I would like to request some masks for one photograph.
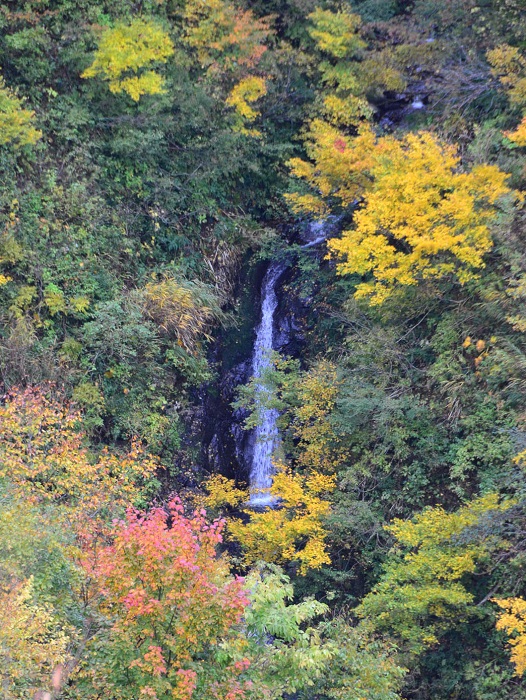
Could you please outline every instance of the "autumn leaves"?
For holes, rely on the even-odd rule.
[[[341,238],[329,241],[329,250],[338,260],[339,274],[357,274],[364,280],[357,283],[355,297],[368,299],[373,305],[381,304],[402,288],[445,277],[463,284],[477,276],[477,270],[484,266],[484,256],[492,247],[491,226],[498,214],[498,202],[510,191],[506,185],[507,175],[492,165],[480,164],[465,173],[457,150],[429,132],[397,136],[377,136],[369,120],[373,111],[362,108],[368,86],[360,82],[359,58],[365,46],[358,36],[359,20],[354,15],[316,11],[310,16],[314,25],[311,34],[326,59],[320,65],[322,76],[319,113],[308,125],[305,135],[305,147],[308,159],[294,158],[289,163],[293,174],[308,185],[307,189],[286,195],[294,211],[323,216],[357,205],[352,228],[344,231]],[[403,78],[394,71],[383,89],[393,89]],[[490,57],[499,65],[499,55]]]
[[[147,513],[134,507],[145,503],[158,463],[133,446],[127,455],[103,449],[98,455],[87,447],[82,427],[82,416],[51,386],[12,393],[0,409],[4,440],[0,446],[0,680],[6,700],[31,697],[52,687],[59,698],[69,680],[68,696],[133,700],[139,697],[180,700],[270,700],[309,686],[326,671],[337,647],[308,625],[328,610],[326,605],[313,599],[291,604],[293,590],[288,578],[277,568],[259,562],[244,579],[232,573],[230,559],[221,546],[226,523],[222,518],[209,519],[202,508],[190,513],[177,496],[172,496],[164,507],[152,507]],[[297,538],[308,532],[306,519],[284,517],[285,537],[293,547],[292,529],[295,525]],[[310,511],[327,482],[311,478],[307,486]],[[298,481],[288,475],[289,497],[298,509]],[[254,525],[246,534],[248,546],[254,550]],[[251,564],[264,552],[252,551]],[[223,503],[218,476],[216,496]]]
[[[203,79],[217,85],[223,83],[227,90],[226,105],[235,111],[233,129],[251,136],[260,136],[259,130],[246,127],[260,115],[254,104],[267,92],[265,75],[254,73],[267,48],[265,42],[271,34],[269,20],[256,18],[251,11],[241,10],[227,0],[214,0],[210,2],[192,0],[186,4],[183,14],[179,41],[175,43],[158,22],[145,18],[135,18],[130,22],[122,21],[102,30],[92,64],[81,74],[83,78],[102,78],[113,93],[126,93],[137,103],[143,95],[158,95],[166,91],[166,81],[159,71],[160,67],[176,54],[181,61],[181,52],[186,53],[204,69]]]
[[[401,289],[446,278],[462,284],[476,277],[492,244],[491,227],[499,213],[499,203],[508,192],[506,175],[495,166],[480,164],[467,169],[455,148],[428,131],[399,137],[376,134],[371,120],[375,111],[369,95],[404,89],[405,78],[387,51],[370,53],[360,32],[361,18],[347,11],[316,10],[310,15],[310,34],[316,45],[319,88],[312,115],[303,134],[306,157],[293,157],[288,164],[292,175],[304,185],[286,195],[293,212],[321,217],[357,205],[352,227],[344,231],[342,238],[328,244],[341,275],[356,274],[363,279],[356,285],[356,295],[378,306]],[[224,92],[225,106],[233,110],[232,129],[251,137],[260,137],[258,103],[268,92],[268,77],[261,63],[272,35],[271,18],[256,18],[250,10],[241,10],[226,0],[188,2],[181,16],[178,37],[172,38],[159,22],[143,17],[118,22],[101,30],[93,60],[81,77],[103,79],[112,93],[124,93],[136,102],[146,95],[158,95],[169,89],[160,68],[170,60],[195,61],[203,72],[201,79]],[[6,87],[0,85],[0,123],[5,122],[0,140],[34,144],[40,133],[31,125],[32,115]],[[488,53],[488,60],[515,105],[524,105],[524,58],[516,47],[500,46]],[[506,132],[510,141],[521,147],[523,122],[515,132]]]
[[[120,22],[102,32],[93,63],[83,72],[81,77],[88,78],[100,77],[107,82],[111,93],[126,93],[136,102],[144,95],[155,95],[164,91],[164,82],[162,76],[149,67],[153,64],[165,63],[174,52],[174,48],[170,38],[158,24],[138,17],[130,23]]]

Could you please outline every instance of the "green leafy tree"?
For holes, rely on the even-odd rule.
[[[322,638],[319,625],[313,625],[315,619],[328,611],[327,606],[312,598],[293,604],[294,590],[289,578],[276,566],[261,565],[247,576],[246,582],[250,603],[244,614],[243,642],[252,661],[249,670],[253,685],[254,697],[281,698],[285,695],[311,688],[316,680],[324,676],[331,664],[336,650],[333,642]]]
[[[333,655],[330,661],[330,672],[324,674],[314,682],[314,686],[299,696],[304,700],[315,697],[320,700],[327,698],[338,700],[400,700],[400,690],[407,671],[396,662],[396,648],[374,635],[371,624],[366,622],[352,627],[344,617],[339,616],[322,625],[323,636],[332,644]]]
[[[480,498],[452,513],[446,513],[441,507],[429,508],[411,520],[397,520],[386,528],[396,539],[395,546],[389,556],[381,579],[365,597],[357,609],[357,613],[371,622],[377,630],[391,633],[408,653],[419,653],[438,642],[441,635],[447,630],[474,613],[473,596],[464,583],[466,577],[474,573],[478,565],[488,560],[492,542],[491,536],[483,542],[463,543],[459,538],[466,529],[477,524],[485,514],[506,510],[510,504],[500,503],[497,496],[493,494]]]

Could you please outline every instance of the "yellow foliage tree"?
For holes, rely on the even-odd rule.
[[[510,101],[521,106],[526,103],[526,58],[521,52],[519,48],[503,44],[488,52],[487,57],[492,68],[492,72],[508,90]]]
[[[333,12],[319,8],[309,15],[312,25],[309,32],[323,58],[319,65],[321,80],[326,89],[322,93],[323,112],[332,124],[351,127],[372,116],[374,110],[367,100],[368,92],[398,91],[404,89],[406,81],[394,64],[393,57],[389,51],[367,52],[367,43],[360,37],[361,17],[345,10]]]
[[[42,137],[42,132],[33,127],[34,111],[23,108],[22,100],[15,95],[5,84],[3,78],[0,77],[0,145],[12,144],[16,147],[35,144]]]
[[[267,93],[267,85],[264,78],[256,76],[250,76],[237,83],[231,91],[226,101],[228,105],[234,108],[237,117],[236,126],[236,130],[249,135],[259,136],[260,132],[255,129],[246,129],[245,122],[252,122],[261,114],[252,105],[261,97]]]
[[[293,175],[307,182],[313,193],[291,193],[286,196],[295,213],[307,212],[322,215],[327,213],[327,197],[335,198],[345,206],[351,204],[367,185],[367,172],[369,165],[369,154],[374,144],[374,136],[366,126],[375,111],[367,99],[369,91],[401,90],[406,85],[402,75],[390,62],[389,58],[381,53],[367,55],[367,45],[359,35],[361,20],[358,16],[347,11],[333,12],[319,9],[308,16],[312,23],[310,32],[322,57],[319,65],[322,87],[319,95],[318,116],[310,122],[305,132],[304,143],[309,160],[294,158],[288,163]]]
[[[463,577],[474,572],[479,563],[489,559],[494,540],[491,535],[463,543],[459,537],[466,529],[477,524],[485,514],[506,511],[512,504],[508,502],[499,503],[497,494],[487,494],[451,513],[447,513],[442,507],[428,508],[411,520],[396,519],[386,528],[394,537],[396,542],[384,567],[384,572],[380,580],[364,598],[357,610],[359,616],[371,620],[377,630],[389,631],[402,642],[408,652],[417,653],[438,642],[439,638],[447,629],[473,612],[473,596],[462,583]]]
[[[321,51],[335,58],[345,58],[356,56],[366,47],[366,43],[359,37],[358,32],[361,25],[361,19],[359,15],[341,10],[337,12],[318,8],[308,16],[313,25],[308,31]]]
[[[298,465],[324,473],[332,473],[346,458],[345,452],[339,445],[340,441],[330,421],[331,414],[334,409],[340,383],[338,379],[335,366],[328,362],[322,361],[309,372],[301,375],[298,388],[298,406],[294,409],[293,430],[294,435],[298,442]]]
[[[510,638],[509,643],[511,647],[511,660],[515,666],[516,670],[516,675],[522,676],[526,670],[526,600],[516,597],[505,599],[496,599],[495,601],[503,611],[499,615],[496,624],[496,629],[505,631]]]
[[[305,181],[310,187],[310,193],[289,193],[285,195],[294,212],[325,216],[331,211],[326,200],[334,200],[342,206],[349,206],[371,185],[370,171],[374,164],[375,136],[370,128],[362,127],[355,138],[346,136],[337,128],[320,119],[315,119],[311,124],[305,143],[305,148],[310,161],[298,158],[291,159],[288,163],[293,175]]]
[[[334,477],[324,475],[314,471],[307,475],[296,473],[278,463],[270,491],[277,503],[276,507],[260,511],[244,510],[250,517],[247,523],[235,518],[229,522],[228,529],[232,537],[239,542],[244,552],[245,564],[250,565],[260,560],[270,563],[298,562],[300,574],[304,574],[310,569],[317,569],[330,562],[326,544],[326,531],[322,520],[330,512],[330,504],[325,496],[334,490],[336,483]]]
[[[107,82],[111,93],[126,93],[136,102],[144,95],[160,94],[164,92],[164,82],[162,76],[150,68],[157,63],[165,63],[174,52],[174,48],[170,38],[159,25],[152,21],[138,18],[129,23],[119,22],[114,27],[104,29],[92,65],[82,73],[81,77],[86,78],[100,77]]]
[[[492,72],[508,91],[508,95],[511,102],[523,108],[526,107],[526,58],[518,48],[503,44],[488,52],[487,57],[492,68]],[[526,117],[525,115],[516,130],[505,132],[507,137],[518,146],[526,146]]]
[[[24,256],[24,252],[22,247],[16,239],[14,234],[18,221],[15,211],[11,211],[9,218],[5,225],[3,230],[0,234],[0,267],[5,264],[12,265],[21,260]],[[11,275],[0,273],[0,287],[12,280]]]
[[[0,682],[4,700],[15,700],[19,698],[32,697],[37,690],[49,687],[53,670],[67,659],[68,636],[57,621],[51,611],[45,605],[35,603],[33,599],[33,581],[29,580],[0,591]]]
[[[156,461],[144,455],[139,445],[134,444],[128,453],[120,455],[105,449],[98,455],[91,454],[85,445],[85,436],[80,428],[82,417],[68,402],[52,395],[52,387],[24,390],[14,391],[0,408],[0,422],[3,438],[0,444],[0,478],[7,480],[22,497],[42,503],[53,503],[59,506],[59,514],[78,533],[85,534],[103,526],[104,521],[123,511],[141,497],[141,489],[154,475],[158,465]]]
[[[205,497],[197,500],[196,504],[201,505],[215,513],[219,513],[224,508],[228,506],[233,507],[237,507],[248,499],[248,490],[236,488],[234,481],[216,473],[208,478],[203,485],[206,491]]]
[[[509,191],[505,183],[508,176],[493,165],[477,165],[468,173],[458,172],[460,160],[455,148],[441,143],[432,134],[421,132],[398,140],[390,136],[377,139],[371,152],[368,174],[371,180],[363,196],[363,204],[354,216],[354,229],[345,231],[340,239],[332,239],[329,243],[330,250],[345,259],[338,266],[338,274],[372,275],[372,280],[357,285],[356,297],[368,297],[372,304],[381,304],[399,287],[416,285],[422,280],[454,277],[462,284],[476,277],[476,270],[484,266],[483,256],[492,248],[490,226],[496,215],[495,202]]]
[[[264,77],[253,74],[267,49],[266,42],[272,31],[270,27],[272,17],[257,18],[251,10],[243,10],[228,0],[188,0],[185,9],[185,31],[183,37],[184,42],[195,51],[197,58],[216,88],[218,79],[222,78],[228,87],[227,105],[235,110],[234,130],[249,136],[261,136],[260,130],[247,128],[247,123],[253,122],[259,115],[253,104],[267,93],[267,83]],[[232,79],[237,81],[232,88]]]
[[[373,111],[365,98],[362,84],[357,73],[356,60],[366,47],[366,43],[361,39],[358,33],[361,23],[360,16],[345,11],[333,12],[318,8],[308,16],[313,25],[309,31],[316,43],[318,49],[327,59],[320,62],[319,67],[322,82],[328,89],[328,93],[322,96],[322,111],[331,123],[346,126],[353,125],[372,116]]]
[[[520,123],[517,128],[513,131],[509,131],[505,132],[505,134],[509,140],[516,144],[517,146],[524,147],[526,146],[526,115]]]

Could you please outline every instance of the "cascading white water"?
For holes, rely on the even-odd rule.
[[[270,492],[273,471],[272,456],[278,441],[277,421],[279,416],[277,409],[264,407],[260,409],[259,421],[254,432],[254,445],[250,475],[250,506],[263,507],[273,505],[274,499]],[[276,284],[287,267],[287,263],[275,261],[269,267],[263,280],[261,294],[261,321],[257,330],[254,350],[252,370],[254,379],[259,379],[270,364],[270,355],[273,348],[273,337],[274,315],[278,302],[276,291]],[[266,403],[269,398],[269,390],[260,384],[256,384],[256,404]]]
[[[250,474],[250,495],[249,504],[255,507],[266,507],[274,505],[276,500],[270,493],[272,482],[273,467],[272,458],[279,441],[277,422],[279,415],[277,409],[261,407],[261,403],[268,404],[270,390],[257,382],[255,400],[259,407],[259,420],[254,432],[254,441]],[[261,294],[261,322],[257,329],[253,358],[252,374],[256,381],[270,364],[273,341],[274,316],[278,302],[276,291],[277,282],[288,266],[287,262],[275,261],[270,264],[263,280]],[[326,240],[328,234],[334,227],[334,217],[321,221],[310,222],[308,229],[308,242],[300,247],[307,250]]]

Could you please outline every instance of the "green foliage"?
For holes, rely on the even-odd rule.
[[[325,2],[310,0],[198,0],[132,3],[124,0],[3,3],[0,14],[0,378],[3,395],[13,387],[54,383],[65,407],[73,399],[83,428],[58,441],[46,409],[0,405],[3,483],[0,498],[1,680],[17,700],[43,692],[92,699],[106,692],[88,683],[90,667],[102,686],[112,677],[112,700],[128,694],[134,669],[125,668],[143,637],[112,639],[108,631],[123,620],[121,602],[111,612],[95,605],[93,579],[83,579],[77,561],[114,544],[107,529],[91,551],[89,526],[78,539],[78,524],[121,515],[127,502],[162,504],[174,488],[192,501],[211,470],[246,481],[232,439],[228,404],[252,350],[262,259],[282,254],[291,263],[279,286],[276,343],[288,339],[261,380],[269,390],[258,406],[255,381],[240,389],[237,417],[252,429],[266,404],[279,410],[279,457],[290,469],[275,480],[286,509],[238,514],[245,497],[238,483],[228,515],[239,520],[239,543],[217,544],[227,580],[258,556],[283,561],[291,578],[265,565],[247,577],[251,604],[213,651],[204,646],[194,660],[208,678],[195,693],[213,697],[321,699],[525,700],[524,683],[515,675],[504,628],[496,631],[493,597],[506,601],[526,599],[523,464],[526,387],[526,258],[522,197],[494,200],[505,186],[524,191],[524,9],[522,0],[445,0]],[[348,274],[340,277],[320,245],[300,250],[286,198],[296,213],[329,216],[329,238],[340,239]],[[170,469],[124,493],[122,454],[122,442],[136,435]],[[476,506],[498,495],[517,504],[475,517]],[[378,284],[383,303],[375,307],[354,297]],[[238,678],[239,687],[206,686],[214,678]],[[305,486],[323,482],[331,487],[318,499]],[[47,434],[54,446],[51,458],[42,456]],[[215,629],[224,610],[198,630]],[[167,677],[161,674],[150,683],[160,690]],[[287,161],[297,177],[289,183]],[[353,609],[366,616],[356,625]]]
[[[23,81],[30,84],[35,91],[38,85],[48,80],[52,73],[53,67],[51,57],[54,51],[53,42],[49,34],[43,26],[27,26],[21,29],[19,24],[19,30],[5,36],[5,45],[9,60],[15,67],[19,75],[23,76]]]
[[[400,3],[396,0],[355,0],[352,4],[354,5],[356,10],[365,22],[381,22],[390,20],[399,10]]]
[[[322,677],[315,685],[316,698],[330,698],[352,700],[362,700],[365,696],[369,700],[398,700],[400,696],[399,692],[406,670],[395,661],[396,649],[375,637],[368,625],[362,624],[352,628],[343,617],[337,617],[324,625],[323,630],[325,636],[334,643],[334,653],[330,663],[330,673]],[[312,697],[312,690],[303,697]]]
[[[245,617],[249,647],[255,656],[254,671],[254,682],[264,682],[271,690],[270,697],[276,698],[308,688],[327,671],[334,657],[335,649],[331,643],[322,640],[317,629],[310,626],[316,618],[327,611],[327,606],[313,599],[291,604],[294,592],[289,580],[278,568],[269,566],[254,570],[246,579],[251,591],[250,602]],[[270,637],[272,644],[267,643]]]
[[[8,586],[13,582],[22,582],[31,579],[31,590],[43,600],[67,603],[72,579],[75,575],[72,567],[65,555],[65,545],[72,543],[71,533],[66,533],[56,522],[56,513],[53,508],[39,510],[35,504],[16,495],[9,483],[4,481],[0,493],[0,534],[1,538],[0,551],[0,573],[2,586]]]
[[[440,507],[425,510],[411,521],[396,520],[388,528],[396,540],[395,549],[387,561],[384,572],[379,582],[363,600],[357,610],[359,615],[371,620],[376,629],[389,631],[399,640],[408,653],[419,653],[427,646],[437,643],[441,634],[451,626],[474,614],[476,609],[472,605],[474,596],[465,587],[461,581],[469,574],[473,574],[478,563],[488,558],[491,541],[465,545],[459,539],[465,529],[476,524],[485,514],[508,508],[509,504],[499,505],[496,495],[490,495],[479,499],[449,515]]]

